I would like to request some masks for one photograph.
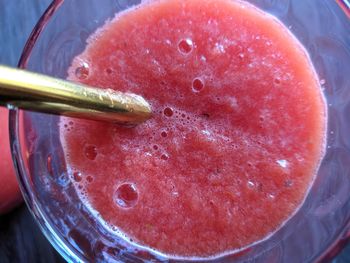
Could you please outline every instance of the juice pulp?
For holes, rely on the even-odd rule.
[[[184,257],[210,257],[242,248],[265,238],[282,226],[300,207],[314,178],[324,151],[325,129],[325,104],[316,74],[305,50],[279,21],[245,2],[228,0],[161,0],[148,2],[118,15],[91,36],[84,52],[75,58],[69,70],[69,79],[95,86],[137,93],[149,101],[153,111],[152,119],[133,128],[128,128],[106,123],[63,118],[61,122],[61,137],[72,179],[82,201],[98,214],[99,219],[118,229],[136,243],[168,255]]]

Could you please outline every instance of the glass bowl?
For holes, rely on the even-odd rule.
[[[350,29],[349,8],[346,1],[253,0],[249,1],[279,18],[296,36],[308,50],[319,76],[328,104],[328,125],[327,150],[316,179],[303,206],[284,226],[269,238],[239,252],[216,259],[215,261],[244,262],[251,260],[255,262],[313,262],[332,258],[346,242],[350,234],[350,134]],[[59,117],[50,115],[14,110],[10,111],[11,146],[21,188],[28,206],[47,238],[68,262],[107,262],[122,261],[135,262],[168,260],[162,256],[131,244],[107,231],[104,226],[93,217],[78,197],[70,181],[58,131]],[[73,58],[84,50],[87,37],[117,13],[140,2],[140,0],[58,0],[53,2],[39,21],[26,45],[18,67],[62,78],[67,78],[67,70]]]

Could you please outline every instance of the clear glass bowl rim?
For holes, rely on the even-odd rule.
[[[80,258],[67,246],[60,239],[47,221],[44,215],[33,201],[33,197],[25,178],[28,178],[25,171],[23,162],[20,152],[20,144],[17,139],[19,134],[18,122],[19,111],[14,109],[10,109],[9,115],[10,142],[13,161],[16,169],[17,177],[21,191],[27,206],[35,219],[41,230],[51,244],[64,258],[67,262],[82,262]],[[40,18],[32,31],[25,45],[18,63],[18,68],[26,68],[27,62],[39,36],[44,29],[46,25],[65,0],[53,0]],[[318,262],[327,262],[336,256],[350,241],[350,218],[343,230],[333,242],[315,261]],[[345,14],[350,19],[350,0],[335,0]]]

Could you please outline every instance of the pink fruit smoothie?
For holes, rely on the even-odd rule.
[[[237,250],[264,239],[279,228],[293,215],[303,202],[313,181],[324,152],[326,121],[326,107],[317,77],[306,51],[284,26],[273,17],[244,2],[231,0],[161,0],[146,2],[132,9],[119,14],[91,36],[84,52],[75,58],[69,70],[69,79],[95,86],[140,94],[151,103],[154,117],[134,129],[106,123],[63,118],[61,122],[61,138],[74,184],[83,202],[107,224],[116,228],[137,244],[154,249],[163,254],[182,257],[211,257]]]

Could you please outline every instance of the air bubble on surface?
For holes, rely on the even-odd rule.
[[[152,157],[152,153],[148,152],[147,153],[146,151],[144,155],[148,157]]]
[[[278,78],[274,78],[274,82],[277,86],[278,85],[281,83],[281,79],[277,77]]]
[[[93,182],[93,177],[89,175],[89,177],[88,175],[86,179],[87,181],[89,183]]]
[[[211,136],[211,135],[210,131],[206,130],[203,130],[200,132],[204,135],[209,136],[207,137]]]
[[[204,87],[204,83],[202,79],[200,78],[195,78],[192,83],[192,90],[195,92],[200,92]]]
[[[205,56],[203,55],[201,55],[200,60],[204,62],[208,61],[207,60]]]
[[[113,72],[114,71],[110,68],[108,68],[104,71],[109,75],[111,75]]]
[[[277,163],[283,168],[287,168],[288,164],[288,161],[286,160],[277,160]]]
[[[321,79],[320,81],[320,85],[325,85],[326,84],[326,80],[325,79]]]
[[[135,184],[131,183],[124,183],[120,185],[119,185],[115,193],[115,201],[118,206],[122,208],[131,208],[135,206],[138,200],[138,191]]]
[[[75,75],[78,79],[83,80],[81,79],[86,79],[89,75],[89,65],[85,62],[83,62],[81,66],[77,67],[75,71]]]
[[[295,159],[299,162],[304,162],[305,160],[303,157],[298,154],[295,154]]]
[[[233,144],[233,148],[236,150],[240,149],[238,148],[240,147],[236,144]]]
[[[189,38],[185,38],[187,39],[182,39],[178,44],[178,48],[181,53],[184,54],[188,54],[192,52],[193,48],[193,41]]]
[[[97,150],[96,146],[92,145],[88,145],[84,147],[84,154],[87,159],[91,160],[95,160],[97,156]]]
[[[225,53],[225,49],[224,45],[223,45],[220,43],[215,43],[215,47],[214,50],[215,48],[215,53]]]
[[[267,198],[270,200],[273,200],[277,197],[275,195],[270,193],[271,194],[267,194]]]
[[[82,181],[82,177],[81,173],[76,171],[76,172],[73,173],[73,179],[75,182],[79,182]]]
[[[166,154],[162,154],[161,157],[162,160],[168,160],[169,158],[170,157]]]
[[[168,117],[172,117],[174,113],[172,109],[168,107],[167,106],[164,110],[164,115]]]
[[[248,188],[254,188],[255,184],[251,181],[248,181],[247,184]]]
[[[229,104],[231,108],[236,109],[238,108],[238,103],[237,98],[233,96],[229,96],[227,99]]]
[[[291,187],[293,185],[293,181],[291,180],[286,180],[284,183],[285,187]]]

